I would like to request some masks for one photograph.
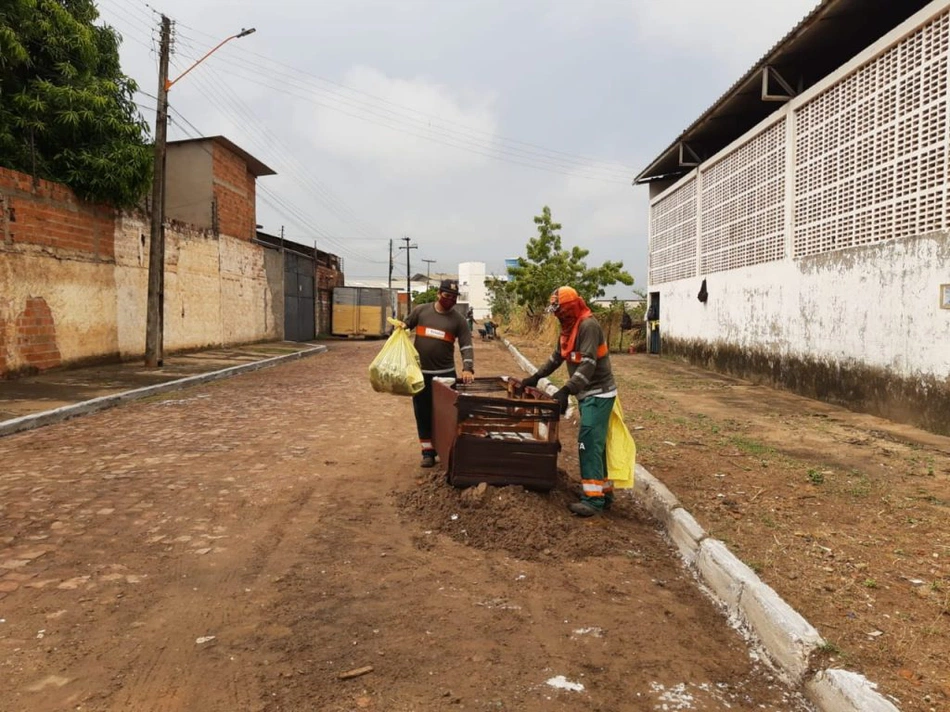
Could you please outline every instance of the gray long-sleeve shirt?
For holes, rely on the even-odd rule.
[[[562,356],[558,345],[547,361],[537,372],[538,377],[546,377],[555,371],[566,360],[570,378],[564,387],[579,400],[592,396],[603,395],[616,391],[616,384],[614,380],[608,351],[602,328],[595,318],[589,317],[580,322],[573,350],[566,359]]]
[[[471,333],[465,317],[455,309],[442,313],[436,310],[434,303],[427,303],[414,308],[405,321],[406,325],[415,336],[415,346],[419,354],[421,369],[424,374],[435,375],[455,374],[454,345],[457,339],[464,370],[474,373],[474,352]]]

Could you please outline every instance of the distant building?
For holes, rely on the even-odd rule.
[[[491,316],[491,310],[488,298],[488,291],[485,285],[486,276],[486,266],[484,262],[468,262],[459,264],[459,287],[460,291],[459,302],[466,302],[473,311],[475,319],[480,320]]]
[[[617,300],[623,303],[627,311],[629,311],[645,305],[646,298],[637,298],[622,300]],[[615,300],[604,298],[600,298],[592,300],[592,304],[605,308],[609,308],[613,305]]]

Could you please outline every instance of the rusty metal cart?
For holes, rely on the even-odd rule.
[[[524,388],[518,380],[499,377],[477,378],[471,385],[438,378],[433,381],[433,441],[441,460],[446,466],[447,479],[453,486],[466,487],[485,482],[491,485],[522,485],[534,490],[546,491],[554,487],[557,479],[559,404],[536,388]]]

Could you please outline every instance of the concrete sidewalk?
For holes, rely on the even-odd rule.
[[[50,371],[34,376],[0,382],[0,437],[113,406],[119,403],[265,367],[326,351],[326,346],[305,342],[269,342],[166,356],[163,368],[147,369],[141,359],[122,363]]]

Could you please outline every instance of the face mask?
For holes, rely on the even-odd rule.
[[[438,302],[440,306],[444,311],[448,311],[452,309],[457,302],[457,296],[453,295],[442,294],[439,298]]]

